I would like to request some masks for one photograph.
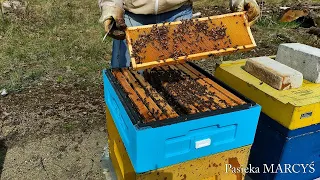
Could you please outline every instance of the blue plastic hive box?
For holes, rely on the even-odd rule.
[[[249,176],[254,180],[312,180],[320,177],[320,124],[294,130],[289,130],[263,113],[262,112],[259,122],[254,143],[252,147],[249,162],[252,167],[258,167],[261,173],[253,173]],[[277,170],[279,163],[282,168]],[[273,173],[271,168],[273,163],[274,165]],[[313,162],[312,168],[308,165],[312,164]],[[304,170],[302,163],[306,169]],[[289,168],[286,171],[286,166]]]
[[[136,173],[141,173],[198,158],[253,144],[253,142],[261,108],[260,106],[242,96],[213,77],[206,72],[202,72],[208,77],[247,102],[247,104],[231,108],[196,114],[181,116],[177,118],[164,120],[145,124],[140,123],[137,112],[133,110],[133,106],[111,72],[111,70],[103,70],[105,101],[122,139]]]

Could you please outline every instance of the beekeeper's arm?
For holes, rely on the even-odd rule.
[[[114,21],[114,25],[108,35],[109,36],[115,39],[123,39],[125,38],[125,34],[124,30],[126,29],[126,25],[124,19],[124,17],[123,0],[99,0],[99,4],[101,11],[101,16],[99,20],[100,22],[104,24],[106,31],[110,30],[109,29],[109,27]]]
[[[258,19],[260,15],[260,8],[256,1],[257,0],[230,0],[230,6],[232,11],[236,11],[238,12],[243,11],[247,11],[247,14],[248,20],[250,23],[251,24],[255,23]]]

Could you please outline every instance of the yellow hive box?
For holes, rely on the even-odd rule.
[[[316,84],[306,81],[305,80],[301,88],[280,91],[275,89],[256,78],[248,73],[242,68],[245,64],[247,60],[239,60],[237,61],[231,61],[225,62],[218,67],[215,73],[215,77],[222,81],[244,95],[262,106],[262,111],[270,117],[278,122],[288,129],[292,130],[320,123],[320,84]]]
[[[152,171],[140,174],[136,174],[134,170],[130,160],[120,136],[108,109],[106,109],[108,138],[109,152],[109,156],[111,159],[118,180],[157,180],[155,179],[168,180],[195,179],[200,180],[240,180],[244,179],[245,173],[239,172],[231,172],[247,166],[248,157],[250,152],[251,146],[247,146],[217,154],[197,159]],[[231,166],[233,168],[228,168]],[[228,167],[226,170],[226,166]]]

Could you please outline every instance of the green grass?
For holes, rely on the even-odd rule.
[[[49,81],[59,83],[76,83],[81,84],[81,87],[96,86],[101,83],[101,70],[108,67],[107,59],[110,59],[111,49],[111,39],[107,39],[106,43],[101,41],[104,34],[103,29],[98,22],[100,14],[96,1],[92,0],[34,0],[29,2],[26,13],[15,13],[7,14],[4,21],[0,20],[0,89],[5,88],[11,91],[16,91],[28,86],[44,81]],[[254,36],[259,47],[266,46],[271,46],[274,51],[279,44],[291,39],[296,42],[306,43],[316,47],[320,46],[318,40],[312,36],[307,34],[295,33],[298,23],[279,23],[276,16],[264,16],[254,27]],[[203,6],[214,5],[228,6],[228,1],[216,0],[203,0],[198,2],[194,5],[199,7]],[[246,56],[245,54],[227,56],[223,58],[224,60],[242,58]],[[273,0],[266,2],[270,4],[289,3],[284,1]]]
[[[5,21],[0,21],[0,89],[6,88],[12,91],[20,89],[35,82],[45,79],[57,81],[62,78],[64,82],[85,79],[91,83],[96,84],[101,82],[100,75],[101,70],[107,67],[107,61],[110,57],[111,49],[111,41],[109,38],[106,42],[102,42],[103,30],[98,21],[100,13],[96,1],[88,0],[75,0],[71,1],[53,0],[42,1],[42,0],[29,1],[29,3],[26,14],[13,13],[5,15]]]
[[[75,125],[71,123],[65,123],[64,125],[63,123],[63,128],[68,132],[72,131],[75,127]]]
[[[256,26],[261,27],[259,28],[272,29],[292,29],[297,28],[301,25],[300,24],[294,21],[292,22],[281,22],[279,21],[279,17],[275,16],[264,16],[258,20],[256,24]]]

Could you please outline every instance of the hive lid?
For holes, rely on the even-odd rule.
[[[277,90],[266,84],[261,84],[261,81],[245,71],[243,68],[247,60],[230,61],[226,61],[221,64],[217,70],[216,77],[219,73],[223,72],[227,73],[240,80],[245,82],[249,85],[255,88],[260,92],[260,91],[267,95],[265,97],[271,97],[274,101],[279,101],[283,104],[290,105],[290,104],[296,107],[301,107],[314,104],[320,104],[320,84],[313,83],[306,80],[304,80],[302,85],[300,88],[281,91]],[[233,82],[238,82],[237,80]]]
[[[246,17],[245,12],[237,12],[239,13],[234,13],[216,16],[166,23],[133,27],[127,28],[126,35],[127,43],[131,58],[131,64],[132,68],[137,70],[141,69],[145,69],[157,66],[179,63],[189,60],[198,60],[212,56],[218,56],[230,54],[236,52],[248,51],[257,46],[252,35],[249,24]]]

